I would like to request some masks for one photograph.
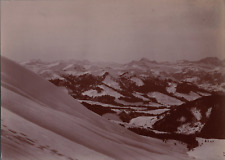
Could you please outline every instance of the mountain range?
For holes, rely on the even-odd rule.
[[[140,134],[140,129],[144,130],[149,135],[163,138],[168,137],[173,139],[178,135],[187,136],[185,135],[215,138],[225,138],[224,119],[224,113],[225,73],[225,61],[214,57],[209,57],[196,61],[191,61],[185,60],[174,62],[157,62],[144,58],[124,64],[82,61],[74,60],[65,61],[45,62],[38,60],[29,61],[21,64],[62,89],[89,109],[102,116],[135,132]],[[218,122],[216,126],[211,125],[216,122]]]

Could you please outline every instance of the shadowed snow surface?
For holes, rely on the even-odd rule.
[[[130,160],[154,160],[161,159],[159,160],[191,159],[187,156],[185,148],[177,150],[175,146],[170,146],[157,139],[149,138],[145,138],[128,131],[124,128],[112,123],[90,111],[84,107],[74,99],[52,84],[41,78],[32,72],[25,69],[19,65],[3,57],[1,60],[2,69],[1,76],[2,82],[1,86],[2,92],[2,119],[1,123],[2,127],[2,154],[3,158],[11,160],[28,159],[55,159],[82,160],[94,159],[98,160],[105,159],[105,160],[112,159],[121,160],[119,159]]]

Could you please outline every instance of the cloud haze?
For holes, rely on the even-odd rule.
[[[33,1],[29,0],[21,1],[1,1],[1,32],[2,54],[12,59],[21,61],[36,58],[45,60],[68,59],[87,59],[95,61],[108,61],[125,62],[143,57],[155,60],[162,61],[166,60],[189,59],[193,60],[208,56],[217,56],[224,59],[224,36],[225,32],[224,3],[220,0],[121,0],[92,0],[63,0]]]

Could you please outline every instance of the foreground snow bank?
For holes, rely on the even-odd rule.
[[[188,153],[190,156],[199,160],[224,160],[225,158],[225,140],[223,139],[208,139],[198,138],[197,141],[198,139],[199,146],[192,151],[188,152]]]

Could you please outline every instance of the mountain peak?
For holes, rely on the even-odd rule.
[[[204,58],[198,61],[197,62],[209,64],[216,65],[221,65],[222,63],[222,62],[219,58],[215,57],[207,57],[205,58]]]
[[[144,57],[140,59],[139,62],[143,62],[152,63],[158,63],[156,61],[152,61],[145,57]]]
[[[23,62],[20,63],[23,64],[28,64],[26,65],[35,64],[39,64],[44,63],[42,60],[38,59],[31,59],[31,60]]]
[[[144,57],[139,60],[141,61],[149,61],[147,62],[151,61],[147,58]]]

